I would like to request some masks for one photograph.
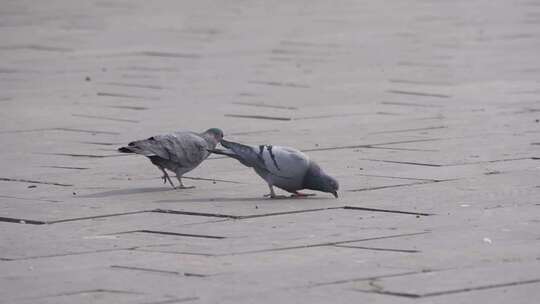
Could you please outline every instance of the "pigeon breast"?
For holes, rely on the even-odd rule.
[[[302,189],[303,181],[305,175],[309,167],[310,162],[308,156],[297,150],[292,148],[280,146],[261,145],[258,152],[264,162],[267,172],[262,172],[256,168],[257,173],[269,183],[285,190],[294,191]]]

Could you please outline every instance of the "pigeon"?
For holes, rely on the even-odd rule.
[[[227,156],[236,159],[245,166],[253,168],[257,174],[267,182],[270,190],[269,197],[274,198],[279,197],[274,193],[273,185],[288,192],[292,193],[291,197],[302,197],[314,195],[297,192],[302,189],[308,189],[331,193],[338,199],[337,191],[339,187],[337,180],[325,173],[314,161],[310,160],[308,156],[294,148],[268,145],[250,146],[221,139],[220,144],[227,149],[209,149],[210,152]]]
[[[179,183],[179,189],[186,189],[195,187],[184,186],[181,179],[182,175],[194,169],[210,155],[208,149],[214,149],[219,141],[223,138],[223,131],[217,128],[211,128],[202,133],[188,132],[176,132],[168,134],[152,136],[147,139],[130,142],[127,146],[118,148],[118,152],[140,154],[145,156],[164,173],[162,177],[165,184],[167,180],[174,189],[175,187],[165,169],[169,170],[175,173]]]

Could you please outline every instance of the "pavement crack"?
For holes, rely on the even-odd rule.
[[[232,102],[232,104],[246,106],[258,107],[269,108],[279,109],[294,110],[298,110],[298,108],[296,107],[287,106],[273,105],[264,103],[248,102]]]
[[[437,182],[448,181],[446,180],[437,180],[435,181],[428,181],[412,183],[402,184],[392,185],[373,187],[363,188],[347,190],[349,192],[357,192],[368,191],[384,189],[390,188],[403,187],[426,184],[437,183]]]
[[[210,217],[227,218],[232,219],[239,219],[240,217],[238,216],[225,214],[209,213],[199,212],[181,211],[162,209],[154,209],[156,210],[152,210],[149,212],[162,213],[176,214],[185,215],[197,216]]]
[[[421,92],[412,91],[394,90],[390,90],[386,91],[389,93],[398,94],[409,95],[427,97],[445,98],[449,98],[453,96],[442,94],[431,93]]]
[[[329,118],[342,117],[346,117],[357,116],[366,115],[366,113],[347,113],[341,114],[337,113],[339,114],[329,114],[323,115],[307,116],[297,117],[293,119],[296,120],[303,120],[320,119]]]
[[[408,129],[396,130],[379,131],[377,132],[371,132],[367,134],[376,134],[395,133],[408,132],[417,131],[421,131],[439,129],[445,129],[448,127],[444,126],[435,126],[431,127],[415,128]]]
[[[49,130],[55,130],[69,132],[85,133],[94,134],[101,134],[118,135],[121,133],[117,132],[106,131],[88,130],[83,129],[67,128],[53,128]]]
[[[112,105],[108,105],[105,107],[121,109],[135,110],[139,111],[143,110],[147,110],[148,109],[147,107],[137,106],[126,106]]]
[[[258,214],[242,216],[239,216],[236,218],[241,219],[247,219],[260,217],[277,216],[282,215],[286,215],[300,213],[312,212],[321,211],[332,210],[337,209],[341,209],[344,207],[331,207],[327,208],[320,208],[312,209],[298,210],[292,211],[278,212],[262,214]]]
[[[68,52],[73,52],[73,49],[68,48],[51,46],[35,44],[22,44],[20,45],[14,45],[4,46],[0,47],[0,49],[5,50],[22,50],[26,49],[27,50],[40,51],[55,52],[59,52],[63,53]]]
[[[407,79],[389,79],[388,81],[392,83],[397,83],[414,84],[421,85],[440,86],[454,86],[455,84],[449,82],[435,81],[412,80]]]
[[[144,51],[140,52],[131,53],[134,55],[139,55],[155,57],[177,58],[187,58],[194,59],[201,58],[202,56],[198,54],[186,53],[175,53],[171,52],[151,51]]]
[[[377,284],[377,279],[375,278],[371,279],[370,278],[368,285],[372,287],[373,287],[374,290],[378,291],[382,291],[384,289],[382,285]]]
[[[113,217],[146,213],[159,213],[174,214],[192,216],[212,217],[239,220],[276,216],[313,212],[341,209],[350,210],[358,210],[378,212],[384,212],[416,215],[421,216],[435,215],[429,213],[411,212],[405,211],[358,207],[350,206],[344,206],[340,207],[335,207],[308,209],[258,214],[246,215],[236,215],[213,213],[182,211],[163,209],[143,210],[105,214],[90,216],[53,220],[45,221],[19,218],[5,217],[0,217],[0,222],[40,225],[47,224],[49,225],[62,223]],[[147,230],[138,230],[129,232],[133,232],[157,233],[174,235],[174,233],[163,232]],[[177,234],[183,236],[199,236],[197,235],[191,235]],[[218,237],[208,236],[211,238],[225,238],[223,237]]]
[[[220,255],[221,256],[238,255],[249,254],[253,254],[267,252],[282,251],[300,249],[319,247],[328,246],[333,246],[343,244],[375,240],[403,237],[419,235],[423,234],[430,233],[429,231],[410,233],[392,235],[359,239],[320,243],[310,244],[295,246],[283,247],[264,249],[239,252]]]
[[[408,177],[402,177],[385,175],[381,175],[365,174],[356,174],[357,176],[376,177],[385,178],[396,179],[411,180],[426,181],[430,181],[434,182],[439,181],[441,180],[433,179],[416,178]]]
[[[79,255],[92,254],[106,252],[110,252],[126,250],[132,250],[135,248],[131,247],[127,247],[123,248],[105,249],[98,250],[84,251],[76,252],[62,253],[46,255],[30,256],[26,257],[12,258],[8,258],[4,257],[0,258],[1,260],[8,261],[15,261],[30,260],[46,258],[51,258],[69,256]]]
[[[439,150],[431,149],[426,149],[408,148],[403,148],[391,147],[373,146],[366,146],[368,147],[363,147],[361,148],[376,149],[381,149],[399,151],[408,151],[427,152],[439,152]]]
[[[76,221],[87,220],[102,218],[113,217],[125,215],[139,214],[141,213],[152,212],[147,210],[137,211],[117,213],[108,214],[91,216],[83,217],[71,218],[55,220],[47,221],[34,220],[18,218],[4,217],[0,217],[0,222],[5,222],[25,224],[32,224],[36,225],[49,224],[53,224]]]
[[[193,177],[187,176],[182,176],[182,178],[194,180],[199,180],[216,182],[216,181],[220,182],[238,184],[244,184],[244,183],[236,181],[220,179],[210,178]]]
[[[164,250],[144,249],[152,246],[143,246],[145,247],[135,248],[134,248],[130,250],[136,251],[147,252],[164,253],[168,254],[187,255],[199,256],[208,257],[216,257],[220,255],[206,253],[190,252],[179,251],[169,250]]]
[[[303,287],[311,288],[323,286],[343,284],[350,283],[365,281],[370,281],[382,279],[387,278],[399,277],[404,276],[415,275],[428,272],[433,272],[433,270],[426,270],[422,271],[411,271],[392,274],[390,274],[375,276],[355,278],[339,280],[312,284]]]
[[[185,297],[187,298],[182,298],[170,299],[161,301],[153,302],[147,302],[141,304],[171,304],[184,302],[197,300],[200,298],[198,297]]]
[[[108,154],[104,155],[90,154],[85,154],[65,153],[34,153],[37,154],[46,155],[65,156],[83,158],[101,158],[116,157],[129,156],[129,154]]]
[[[457,289],[444,291],[421,294],[420,297],[425,297],[438,296],[450,294],[466,292],[498,288],[514,286],[529,284],[540,283],[540,279],[534,279],[530,280],[520,281],[506,283],[494,284],[480,286],[463,288],[461,289]]]
[[[129,83],[115,82],[98,82],[98,84],[114,86],[129,87],[139,88],[150,89],[161,90],[166,89],[163,87],[158,85],[140,84]]]
[[[181,233],[164,231],[148,230],[143,229],[141,230],[137,230],[121,232],[114,233],[108,234],[106,235],[119,235],[124,234],[143,233],[152,234],[169,235],[174,236],[189,237],[197,238],[218,239],[225,239],[225,237],[221,236],[208,235],[192,234]]]
[[[364,148],[379,148],[379,146],[391,145],[409,143],[436,141],[445,140],[441,138],[432,138],[430,139],[424,139],[412,140],[398,141],[388,142],[369,144],[364,144],[352,145],[342,146],[326,147],[322,148],[304,149],[300,150],[303,152],[326,151],[333,150],[351,149]],[[404,148],[397,148],[402,150],[406,148]],[[431,150],[426,150],[429,151]]]
[[[518,158],[513,158],[494,160],[490,160],[480,161],[470,162],[456,163],[444,165],[445,166],[453,166],[470,165],[488,163],[507,162],[511,161],[526,160],[539,160],[540,158],[538,157],[522,157]]]
[[[126,98],[132,99],[149,100],[159,100],[159,97],[150,97],[134,95],[125,94],[117,93],[102,92],[98,92],[97,95],[98,96],[103,97],[107,97]]]
[[[91,168],[83,167],[79,167],[63,166],[42,166],[40,167],[48,168],[63,169],[80,170],[86,170]]]
[[[57,186],[70,187],[75,186],[72,184],[68,184],[55,182],[51,182],[34,180],[23,179],[13,178],[8,178],[0,177],[0,181],[15,182],[29,183],[36,184],[40,184],[53,185]]]
[[[115,121],[120,122],[139,123],[139,121],[135,120],[127,119],[115,118],[111,117],[99,116],[95,115],[77,114],[72,114],[72,116],[77,117],[94,119],[103,120]]]
[[[117,269],[134,270],[139,271],[150,272],[168,274],[184,276],[189,277],[207,277],[208,275],[194,273],[175,271],[164,270],[149,268],[130,266],[115,265],[111,265],[110,268]]]
[[[355,289],[355,290],[363,292],[380,294],[384,295],[388,295],[404,297],[409,298],[418,298],[422,297],[421,295],[408,293],[402,292],[396,292],[377,290],[363,290]]]
[[[0,222],[16,223],[21,224],[25,224],[40,225],[47,224],[47,222],[40,221],[36,220],[32,220],[19,218],[1,217],[0,218]]]
[[[418,162],[398,161],[386,160],[373,159],[369,159],[365,158],[360,160],[365,160],[377,162],[394,163],[398,164],[413,165],[423,166],[436,167],[440,167],[444,166],[440,164],[424,163]]]
[[[21,200],[34,201],[41,201],[43,202],[58,203],[63,201],[55,200],[40,198],[29,198],[13,196],[4,195],[0,195],[0,198],[8,198]]]
[[[144,210],[143,211],[139,211],[125,212],[108,214],[91,216],[63,219],[50,221],[44,222],[47,224],[55,224],[60,223],[77,221],[84,220],[96,219],[101,218],[114,217],[118,216],[127,215],[137,214],[149,212],[150,211]]]
[[[305,48],[320,48],[329,49],[340,48],[340,45],[335,43],[315,42],[300,41],[288,40],[283,40],[278,43],[281,45],[291,46]]]
[[[259,119],[266,120],[272,120],[285,121],[289,121],[293,119],[289,117],[278,117],[272,116],[254,115],[250,115],[232,114],[225,114],[224,116],[228,117],[243,118]]]
[[[396,296],[410,298],[421,298],[439,296],[451,294],[462,293],[474,291],[507,287],[523,285],[527,284],[531,284],[540,283],[540,279],[533,279],[529,280],[513,282],[487,285],[472,287],[468,287],[464,288],[433,292],[423,293],[414,293],[400,292],[380,290],[368,290],[354,289],[361,292],[374,293],[386,295]]]
[[[391,213],[406,214],[424,216],[429,216],[436,215],[432,213],[414,212],[408,211],[394,210],[386,209],[370,208],[362,207],[348,206],[344,206],[343,209],[350,210],[359,210],[377,212],[384,212]]]
[[[248,83],[255,84],[267,85],[272,86],[288,87],[297,88],[310,88],[310,86],[302,84],[299,84],[291,82],[287,82],[267,81],[248,81]]]
[[[389,102],[385,101],[380,104],[391,105],[403,106],[416,107],[436,108],[440,108],[444,106],[440,105],[424,104],[417,103],[403,102]]]
[[[233,135],[237,136],[246,135],[252,135],[256,134],[273,133],[278,132],[281,130],[275,129],[270,129],[268,130],[260,130],[252,131],[236,132],[228,133],[228,135]]]
[[[130,291],[123,290],[107,289],[103,289],[99,288],[101,289],[95,289],[83,290],[67,292],[59,293],[58,294],[46,295],[38,297],[34,297],[24,298],[27,299],[33,299],[46,298],[61,297],[72,296],[81,295],[94,294],[98,293],[99,294],[107,293],[112,294],[119,294],[136,295],[140,295],[144,294],[142,292]]]
[[[417,183],[402,184],[392,185],[383,186],[373,187],[363,188],[347,190],[347,191],[352,192],[358,192],[367,191],[378,190],[383,189],[400,187],[416,185],[432,183],[433,182],[419,182]]]
[[[361,246],[345,245],[333,245],[336,247],[344,248],[361,249],[377,251],[399,252],[404,253],[418,253],[422,251],[416,250],[396,249],[388,248],[368,247]]]
[[[398,64],[396,65],[405,66],[419,67],[430,68],[448,68],[448,64],[430,63],[415,62],[407,61],[400,61],[396,63]]]

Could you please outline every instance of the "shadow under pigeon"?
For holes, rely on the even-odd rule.
[[[286,197],[270,198],[260,196],[262,197],[245,197],[233,198],[229,197],[225,198],[214,197],[210,198],[192,198],[169,200],[158,200],[153,203],[173,203],[192,202],[196,202],[200,203],[209,202],[261,202],[261,201],[268,202],[288,200],[293,201],[301,201],[334,199],[330,197],[318,196],[303,197],[299,198],[293,197]]]
[[[170,187],[154,187],[150,188],[137,188],[123,189],[113,190],[96,193],[77,196],[83,198],[101,198],[113,196],[129,195],[136,194],[148,193],[159,192],[174,191],[178,191],[177,189],[173,189]]]

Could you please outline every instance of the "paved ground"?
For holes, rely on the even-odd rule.
[[[2,1],[0,12],[0,152],[0,301],[4,303],[457,303],[533,303],[540,295],[540,58],[540,4],[533,0],[446,1],[424,0],[392,1],[106,1]],[[268,188],[254,173],[229,159],[212,158],[188,175],[196,190],[173,190],[161,183],[159,171],[142,157],[119,155],[114,149],[128,141],[178,129],[201,130],[211,127],[222,127],[229,139],[253,144],[266,143],[294,146],[304,150],[342,183],[339,200],[322,193],[313,198],[272,200],[261,198]]]

